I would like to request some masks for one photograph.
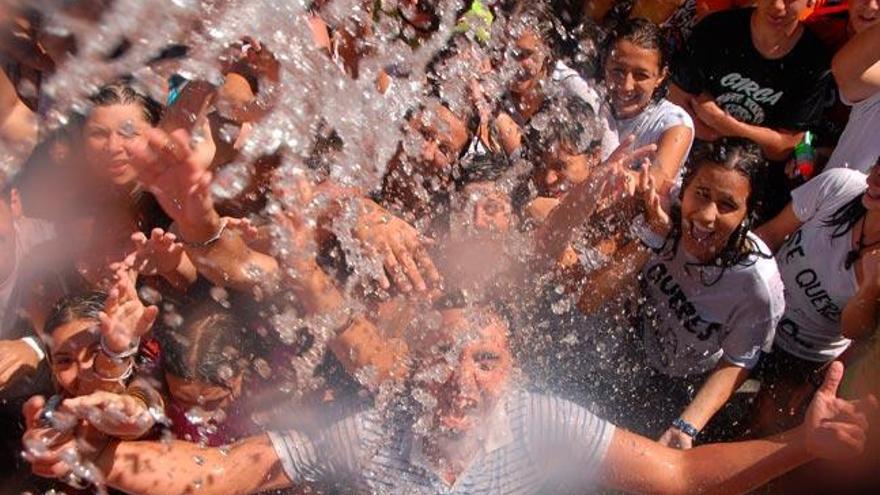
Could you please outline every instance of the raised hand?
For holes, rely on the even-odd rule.
[[[655,180],[650,172],[651,165],[649,161],[645,160],[640,170],[637,191],[641,194],[645,209],[645,220],[653,232],[663,237],[667,236],[672,227],[670,217],[668,213],[669,206],[666,198],[660,196],[657,191]]]
[[[591,177],[591,181],[607,181],[602,196],[609,194],[623,197],[630,196],[636,191],[635,182],[636,174],[632,169],[632,165],[641,162],[655,153],[657,149],[656,145],[652,144],[633,149],[635,137],[631,135],[623,139],[619,145],[597,169],[596,179]]]
[[[131,239],[135,246],[135,251],[128,261],[139,274],[146,276],[166,275],[175,271],[180,264],[185,253],[183,244],[179,242],[174,234],[158,228],[152,230],[149,238],[141,232],[132,234]]]
[[[429,289],[429,283],[435,287],[440,281],[440,275],[426,249],[427,240],[413,227],[403,220],[393,215],[371,201],[366,200],[364,210],[359,217],[353,233],[356,239],[361,242],[367,252],[381,258],[385,271],[379,278],[380,286],[384,289],[391,288],[391,279],[402,292],[407,293],[413,291],[424,292]]]
[[[127,145],[132,165],[138,173],[138,181],[154,195],[163,209],[177,224],[184,241],[198,243],[210,239],[216,235],[220,228],[220,219],[215,209],[209,188],[212,177],[190,147],[190,134],[184,130],[176,130],[169,134],[159,129],[150,129],[147,133],[142,145]]]
[[[128,265],[119,263],[116,268],[115,282],[109,293],[105,305],[104,311],[99,313],[100,329],[103,341],[108,350],[115,353],[123,353],[135,346],[141,337],[150,331],[158,313],[158,308],[154,306],[144,306],[138,296],[135,286],[136,277]]]
[[[87,395],[63,400],[59,410],[73,415],[88,422],[99,431],[110,436],[125,439],[137,439],[149,432],[155,422],[146,405],[143,401],[133,396],[102,391],[97,391]]]
[[[854,457],[862,451],[866,438],[866,432],[868,428],[868,414],[878,408],[876,397],[870,396],[864,400],[848,401],[837,397],[837,391],[844,374],[844,365],[839,362],[833,362],[829,367],[823,383],[815,395],[808,409],[803,425],[807,449],[817,457],[831,459],[844,459]]]

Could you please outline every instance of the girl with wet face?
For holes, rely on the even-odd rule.
[[[643,19],[633,19],[620,25],[609,39],[604,58],[604,81],[607,101],[614,119],[615,126],[620,140],[630,135],[635,136],[634,147],[654,143],[658,147],[652,170],[655,180],[662,191],[680,179],[681,168],[687,156],[694,138],[694,127],[692,119],[684,109],[665,99],[669,70],[669,54],[662,31],[654,24]]]
[[[151,363],[148,342],[142,348],[140,336],[148,332],[157,313],[156,307],[145,307],[138,301],[130,299],[131,294],[121,296],[115,291],[109,296],[97,292],[64,298],[57,303],[45,326],[45,336],[48,346],[51,372],[62,400],[58,410],[69,417],[88,422],[100,431],[110,436],[127,439],[137,439],[149,433],[156,420],[147,410],[152,407],[162,407],[162,399],[149,383],[146,375]],[[126,312],[131,315],[140,315],[141,320],[137,322],[124,316]],[[140,364],[135,363],[135,357],[140,357]]]
[[[171,421],[171,430],[178,439],[204,443],[210,446],[225,445],[245,436],[253,427],[242,413],[238,400],[241,396],[247,364],[252,357],[250,341],[242,326],[232,314],[211,300],[195,306],[179,329],[164,328],[160,335],[162,346],[162,366],[169,399],[166,406],[166,413]]]
[[[162,230],[170,223],[151,194],[146,192],[140,184],[129,150],[146,140],[145,133],[158,124],[162,107],[124,84],[112,84],[101,88],[91,99],[92,106],[82,121],[72,160],[76,160],[75,167],[68,167],[74,187],[67,187],[71,194],[63,203],[65,209],[49,216],[57,222],[61,238],[65,239],[65,251],[71,254],[72,273],[62,273],[65,287],[77,287],[81,290],[106,290],[113,275],[109,265],[121,261],[134,252],[138,254],[140,261],[152,260],[151,267],[143,275],[163,277],[171,286],[183,289],[196,279],[195,269],[180,249],[175,248],[174,238]],[[162,261],[152,255],[163,251],[175,254]]]
[[[587,276],[579,307],[590,315],[622,287],[638,287],[639,308],[634,324],[646,366],[644,380],[627,380],[636,387],[621,386],[622,396],[611,399],[614,407],[626,406],[619,419],[647,435],[662,436],[661,441],[670,446],[689,448],[697,435],[748,376],[770,340],[783,309],[783,289],[776,264],[763,242],[750,231],[759,174],[766,162],[754,142],[725,138],[717,143],[700,145],[691,156],[682,191],[673,205],[660,194],[646,163],[642,168],[639,185],[646,212],[635,220],[630,233],[638,239],[622,247],[607,265]],[[635,410],[649,411],[644,416],[634,417]]]

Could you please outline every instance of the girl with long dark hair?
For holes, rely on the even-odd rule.
[[[620,420],[647,435],[662,436],[664,444],[689,449],[694,438],[749,375],[772,338],[773,331],[783,310],[783,288],[776,265],[768,248],[750,230],[760,172],[766,164],[756,144],[739,139],[725,139],[715,143],[699,145],[690,158],[681,193],[673,206],[665,206],[647,166],[642,168],[639,184],[646,212],[633,222],[632,233],[640,240],[623,245],[608,264],[581,279],[579,306],[586,314],[593,314],[624,287],[638,288],[632,299],[640,308],[634,324],[641,341],[642,361],[647,364],[644,379],[614,385],[624,394],[611,400],[626,405]],[[583,187],[575,188],[560,206],[576,201]],[[633,411],[650,411],[636,416]]]
[[[786,310],[776,332],[772,357],[762,368],[763,387],[758,402],[758,429],[762,431],[777,430],[795,420],[805,402],[815,390],[815,378],[825,366],[842,355],[852,345],[851,337],[863,337],[867,331],[860,311],[876,298],[877,282],[871,274],[876,272],[877,256],[874,252],[880,243],[880,167],[874,164],[868,176],[855,170],[839,168],[826,171],[792,192],[792,201],[779,215],[757,230],[760,236],[775,253],[786,289]]]

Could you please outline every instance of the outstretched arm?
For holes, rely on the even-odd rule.
[[[218,448],[204,448],[190,442],[176,441],[166,444],[159,442],[117,442],[108,446],[95,464],[106,474],[106,481],[109,486],[134,495],[180,495],[194,493],[205,495],[241,495],[288,487],[293,484],[284,473],[279,459],[268,437],[263,435],[247,439],[234,445],[225,453]]]
[[[552,210],[536,235],[538,245],[534,255],[538,260],[547,264],[557,261],[569,243],[575,228],[588,220],[596,210],[614,180],[627,176],[626,167],[633,163],[637,163],[657,150],[655,145],[650,145],[631,150],[635,138],[629,135],[603,164],[596,169],[589,179],[573,187],[561,202]]]
[[[605,459],[605,468],[601,475],[603,483],[613,488],[635,493],[676,494],[703,493],[745,493],[813,459],[804,446],[802,435],[796,431],[757,441],[704,445],[688,450],[672,449],[619,428],[615,433]]]
[[[187,253],[201,274],[216,284],[241,291],[248,291],[259,288],[265,294],[276,290],[279,274],[278,265],[274,258],[249,248],[239,233],[227,228],[214,207],[210,192],[211,174],[205,170],[190,145],[189,134],[184,130],[178,130],[168,134],[158,129],[152,129],[147,133],[147,146],[139,148],[130,147],[129,151],[140,182],[154,194],[165,212],[174,220]]]
[[[863,448],[868,424],[867,413],[877,409],[877,402],[873,397],[860,401],[845,401],[835,396],[844,371],[842,364],[837,362],[830,366],[824,382],[815,395],[802,425],[785,433],[765,439],[743,442],[704,445],[690,450],[674,450],[624,430],[617,430],[605,458],[600,476],[603,484],[630,492],[676,494],[695,493],[746,493],[807,462],[818,458],[843,459],[858,455]]]
[[[711,375],[705,381],[691,403],[686,408],[680,417],[699,431],[703,429],[710,420],[749,376],[750,370],[726,361],[722,360]],[[691,448],[693,439],[684,432],[675,427],[670,427],[660,439],[660,443],[669,447],[687,449]]]

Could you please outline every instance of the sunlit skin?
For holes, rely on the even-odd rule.
[[[99,333],[97,329],[98,322],[90,319],[78,319],[60,326],[53,331],[50,341],[50,355],[52,372],[58,386],[70,397],[75,397],[89,394],[97,390],[97,383],[94,378],[94,369],[95,359],[100,351]]]
[[[660,53],[656,50],[641,47],[627,40],[619,40],[611,51],[605,65],[605,79],[613,112],[618,119],[628,119],[639,115],[651,103],[656,91],[663,83],[667,76],[667,70],[661,67]]]
[[[758,0],[756,4],[756,9],[753,21],[753,26],[783,33],[790,34],[798,28],[800,15],[815,3],[813,0]]]
[[[849,26],[852,33],[859,33],[880,22],[880,0],[849,0]]]
[[[83,152],[87,164],[96,175],[107,179],[117,186],[124,186],[133,183],[137,175],[130,163],[130,157],[124,145],[131,144],[136,140],[143,139],[143,133],[151,127],[141,107],[136,104],[115,104],[106,106],[98,106],[93,109],[86,121],[82,130]]]
[[[729,170],[718,164],[703,164],[685,188],[682,198],[681,211],[682,247],[690,254],[702,262],[709,263],[722,251],[730,236],[743,221],[747,214],[747,203],[751,190],[749,179],[736,171]]]

